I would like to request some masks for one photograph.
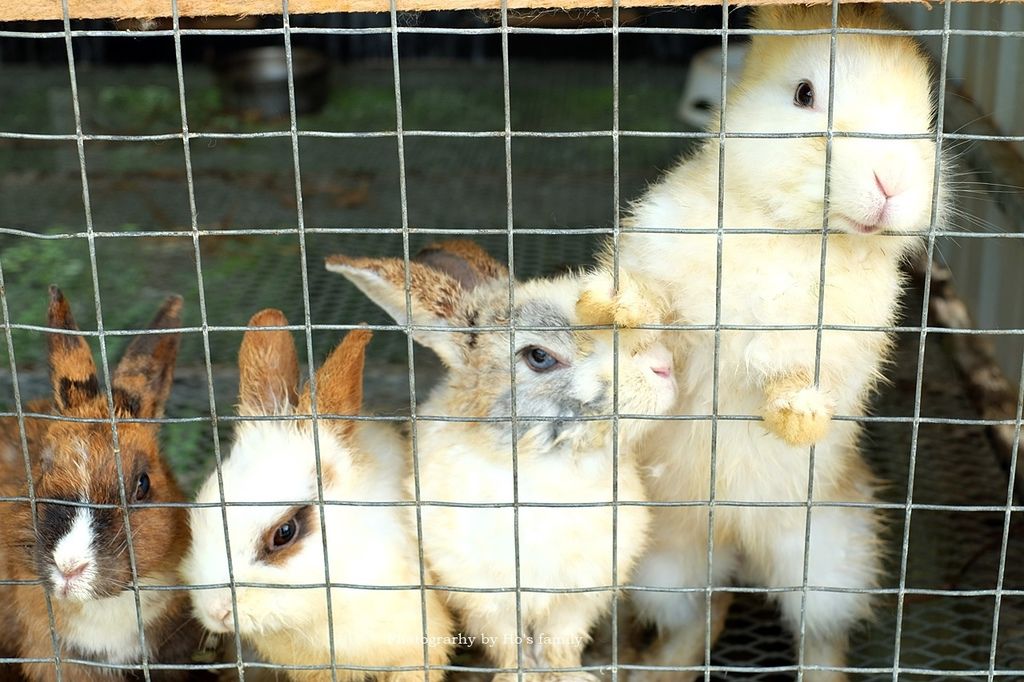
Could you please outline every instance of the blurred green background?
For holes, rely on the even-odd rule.
[[[207,320],[211,326],[242,326],[257,309],[281,308],[294,325],[304,322],[300,237],[296,234],[272,235],[273,230],[295,230],[299,224],[291,136],[244,139],[193,139],[190,143],[197,228],[213,232],[198,239]],[[191,231],[192,224],[182,142],[175,140],[84,142],[93,230],[96,267],[105,330],[142,328],[167,293],[185,296],[184,325],[201,325],[195,242],[190,236],[121,237],[124,232]],[[364,255],[402,255],[402,234],[330,234],[315,231],[324,228],[402,228],[398,143],[395,135],[361,138],[299,138],[310,318],[313,324],[390,323],[389,319],[347,282],[323,269],[324,256],[337,252]],[[588,263],[601,237],[586,232],[614,225],[613,148],[609,136],[566,138],[515,138],[512,142],[513,228],[578,230],[570,235],[516,234],[513,265],[521,278]],[[410,135],[404,139],[408,225],[416,230],[507,230],[505,139],[495,136],[464,138]],[[0,139],[0,204],[4,226],[46,236],[86,232],[79,159],[75,140]],[[426,60],[402,66],[403,125],[406,130],[495,132],[505,129],[501,63]],[[606,64],[559,62],[548,65],[523,59],[511,65],[512,128],[531,131],[598,131],[612,128],[611,74]],[[83,130],[88,134],[124,136],[180,133],[182,127],[176,71],[169,65],[114,68],[85,64],[78,71]],[[94,280],[87,238],[45,239],[0,234],[0,255],[11,322],[43,325],[50,282],[62,286],[83,329],[95,330]],[[327,105],[317,113],[298,117],[303,131],[372,132],[396,130],[395,92],[390,61],[333,66]],[[74,114],[64,69],[5,64],[0,74],[8,105],[0,107],[0,131],[74,134]],[[622,65],[620,126],[644,130],[682,130],[674,114],[684,75],[676,66]],[[226,110],[223,92],[211,71],[197,63],[184,69],[189,130],[207,133],[275,133],[289,130],[287,117],[267,120]],[[378,332],[370,351],[371,371],[388,378],[370,383],[368,401],[379,410],[396,413],[408,407],[406,340],[400,332]],[[622,138],[619,155],[620,198],[632,198],[688,147],[685,139]],[[169,416],[209,415],[203,335],[190,332],[183,340]],[[168,425],[167,453],[188,484],[208,468],[210,428],[205,424]],[[236,394],[234,367],[240,332],[209,332],[217,410],[230,414]],[[40,332],[16,329],[11,333],[24,397],[46,393],[45,344]],[[7,343],[0,345],[0,410],[13,410]],[[313,336],[314,356],[321,360],[343,334],[339,331],[316,331]],[[472,235],[501,260],[509,258],[506,234]],[[418,372],[427,388],[438,370],[431,354],[417,352]],[[410,251],[452,235],[413,233]],[[115,361],[127,337],[107,337],[108,356]],[[255,230],[257,234],[219,236],[225,230]]]

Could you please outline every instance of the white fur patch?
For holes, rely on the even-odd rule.
[[[57,543],[53,551],[54,568],[52,576],[55,591],[59,597],[77,600],[87,599],[91,596],[96,572],[95,556],[93,544],[95,538],[92,509],[83,507],[77,509],[70,529]],[[62,573],[68,573],[84,565],[85,569],[68,580]]]
[[[138,625],[138,612],[133,591],[129,590],[110,598],[84,601],[79,611],[68,620],[66,634],[67,642],[85,653],[110,662],[123,663],[138,661],[141,655],[141,650]],[[141,595],[142,619],[144,625],[161,616],[172,593],[160,591],[143,591]],[[155,643],[146,641],[150,647]]]
[[[875,586],[879,570],[879,559],[874,540],[875,533],[870,513],[862,509],[824,508],[815,511],[812,519],[807,584],[814,587],[827,588],[863,589]],[[820,589],[810,591],[806,597],[805,618],[808,632],[825,635],[829,638],[840,636],[852,622],[867,614],[870,596],[862,593],[835,592]],[[805,526],[779,534],[771,555],[773,563],[766,581],[771,586],[797,587],[803,583],[804,535]],[[784,618],[795,631],[799,626],[802,592],[794,591],[778,595]]]

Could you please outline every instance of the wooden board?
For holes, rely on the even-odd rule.
[[[68,0],[71,18],[129,18],[148,19],[172,15],[171,0]],[[282,2],[278,0],[178,0],[179,15],[186,17],[221,16],[273,15],[282,13]],[[289,12],[293,14],[340,12],[381,12],[390,10],[390,0],[289,0]],[[61,20],[63,16],[61,0],[0,0],[0,21],[21,20]],[[495,10],[501,9],[501,0],[397,0],[398,11],[447,10],[464,9]],[[609,8],[612,0],[508,0],[508,8],[518,10]],[[716,5],[722,0],[620,0],[620,7],[650,7]],[[731,5],[782,4],[782,0],[731,0]],[[902,2],[913,2],[921,0],[894,0]]]

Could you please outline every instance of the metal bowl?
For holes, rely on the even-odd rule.
[[[215,66],[227,109],[262,119],[271,119],[289,115],[288,78],[288,66],[284,47],[271,46],[244,50],[222,60]],[[326,103],[329,87],[329,61],[322,53],[311,49],[292,47],[292,65],[294,73],[296,114],[306,114],[318,112]]]

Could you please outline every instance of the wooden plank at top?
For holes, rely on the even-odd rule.
[[[171,0],[69,0],[70,17],[78,19],[129,18],[144,19],[171,16]],[[178,0],[179,16],[190,17],[223,16],[273,15],[282,13],[282,2],[278,0]],[[390,0],[289,0],[290,14],[310,14],[334,12],[382,12],[390,10]],[[23,20],[59,20],[63,18],[61,0],[0,0],[0,21]],[[461,9],[500,10],[502,0],[397,0],[398,11],[451,10]],[[518,10],[611,8],[611,0],[508,0],[508,8]],[[722,0],[620,0],[620,7],[652,7],[718,5]],[[730,5],[784,4],[785,0],[731,0]],[[913,2],[921,0],[894,0],[898,2]],[[966,0],[982,2],[987,0]]]

